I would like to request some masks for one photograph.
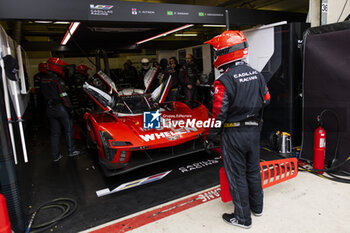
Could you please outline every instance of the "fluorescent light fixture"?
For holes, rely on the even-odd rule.
[[[52,23],[54,21],[34,21],[35,23],[48,24]]]
[[[226,25],[203,25],[203,27],[226,27]]]
[[[194,26],[194,24],[188,24],[183,26],[169,31],[158,35],[141,41],[135,43],[138,45],[149,41],[152,40],[165,36],[166,36],[172,33],[188,28]]]
[[[58,21],[54,22],[54,24],[70,24],[70,22],[66,21]]]
[[[185,33],[183,34],[174,34],[174,36],[183,37],[193,37],[198,35],[195,33]]]
[[[70,25],[70,26],[65,35],[60,45],[66,45],[70,39],[71,37],[74,33],[80,24],[80,22],[72,22]]]

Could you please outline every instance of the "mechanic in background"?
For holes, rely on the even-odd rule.
[[[179,73],[179,79],[182,85],[183,91],[185,95],[185,99],[188,101],[195,100],[197,100],[197,86],[201,84],[200,83],[199,77],[200,77],[199,71],[197,67],[193,62],[192,59],[193,59],[193,55],[191,54],[187,54],[186,57],[186,63],[180,68]]]
[[[47,114],[50,124],[50,130],[51,152],[54,162],[58,162],[62,158],[62,154],[60,152],[60,145],[61,125],[64,129],[67,143],[68,151],[68,156],[73,157],[80,154],[80,151],[76,150],[74,145],[73,132],[73,120],[72,122],[73,107],[69,98],[68,97],[63,79],[66,76],[65,69],[68,65],[67,63],[57,58],[52,57],[48,59],[47,64],[48,74],[40,80],[41,90],[47,105]]]
[[[249,66],[244,59],[248,54],[248,46],[247,41],[244,35],[241,31],[232,31],[228,30],[206,42],[214,47],[214,54],[215,58],[213,63],[216,68],[222,71],[222,75],[218,77],[214,83],[214,100],[211,118],[221,121],[223,128],[211,128],[207,137],[207,142],[211,143],[217,141],[217,136],[221,133],[221,148],[225,171],[227,175],[230,192],[234,205],[234,213],[230,214],[223,214],[223,220],[227,223],[245,228],[250,228],[252,224],[251,212],[256,216],[261,216],[263,209],[263,192],[261,184],[260,169],[259,163],[260,157],[260,137],[261,111],[264,105],[270,101],[270,96],[263,75]]]
[[[138,81],[138,74],[136,69],[133,65],[132,67],[132,62],[130,60],[126,60],[128,61],[124,63],[124,68],[122,72],[123,78],[133,87],[135,87],[135,85]]]
[[[171,57],[169,60],[170,66],[167,71],[167,76],[171,78],[170,83],[170,90],[167,96],[167,101],[176,101],[177,99],[180,84],[178,78],[179,67],[178,67],[176,58],[175,57]]]
[[[86,107],[87,103],[89,99],[83,90],[83,87],[84,83],[88,81],[89,77],[89,73],[88,73],[91,68],[86,65],[82,64],[81,64],[77,67],[76,71],[72,77],[72,84],[70,87],[70,98],[72,103],[75,110],[81,108]]]
[[[144,86],[144,78],[146,74],[150,69],[150,66],[149,59],[145,58],[142,58],[141,61],[141,70],[139,72],[139,78],[138,82],[136,86],[138,88],[142,89],[146,88]]]
[[[33,80],[34,78],[34,92],[33,96],[34,104],[34,108],[37,109],[41,110],[44,109],[44,103],[42,94],[40,88],[40,82],[41,78],[48,74],[47,65],[47,63],[45,62],[41,62],[38,66],[38,73],[34,75]]]

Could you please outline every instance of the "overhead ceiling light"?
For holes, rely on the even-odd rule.
[[[182,34],[174,34],[174,36],[183,37],[193,37],[198,35],[195,33],[184,33]]]
[[[35,23],[48,24],[52,23],[54,21],[34,21]]]
[[[138,32],[143,32],[152,30],[154,28],[119,28],[101,27],[88,27],[89,30],[93,32],[119,32],[123,33]]]
[[[54,24],[70,24],[70,22],[66,21],[58,21],[54,22]]]
[[[76,30],[80,24],[80,22],[74,22],[74,23],[72,22],[63,39],[60,45],[66,45]]]
[[[194,24],[188,24],[183,26],[169,31],[158,35],[141,41],[135,43],[138,45],[149,41],[152,40],[165,36],[166,36],[172,33],[188,28],[194,26]]]
[[[226,27],[226,25],[203,25],[203,27]]]

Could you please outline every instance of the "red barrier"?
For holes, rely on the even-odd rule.
[[[0,196],[0,233],[11,233],[11,227],[9,218],[8,213],[8,211],[5,198],[1,193]]]
[[[298,160],[295,158],[287,158],[289,159],[284,159],[268,161],[260,162],[261,178],[263,189],[279,183],[283,182],[292,178],[296,177],[298,173]],[[229,187],[226,174],[223,166],[220,170],[221,198],[223,202],[227,202],[232,200],[229,190]]]

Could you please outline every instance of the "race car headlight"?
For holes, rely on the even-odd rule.
[[[127,153],[127,151],[121,151],[120,156],[120,160],[121,162],[125,160]]]
[[[112,146],[127,146],[132,145],[132,143],[127,141],[113,141],[111,142]]]
[[[113,138],[108,132],[104,131],[99,131],[99,133],[103,148],[104,152],[104,156],[107,160],[112,161],[114,158],[117,152],[117,149],[115,149],[111,148],[109,141],[112,140],[113,140]]]

